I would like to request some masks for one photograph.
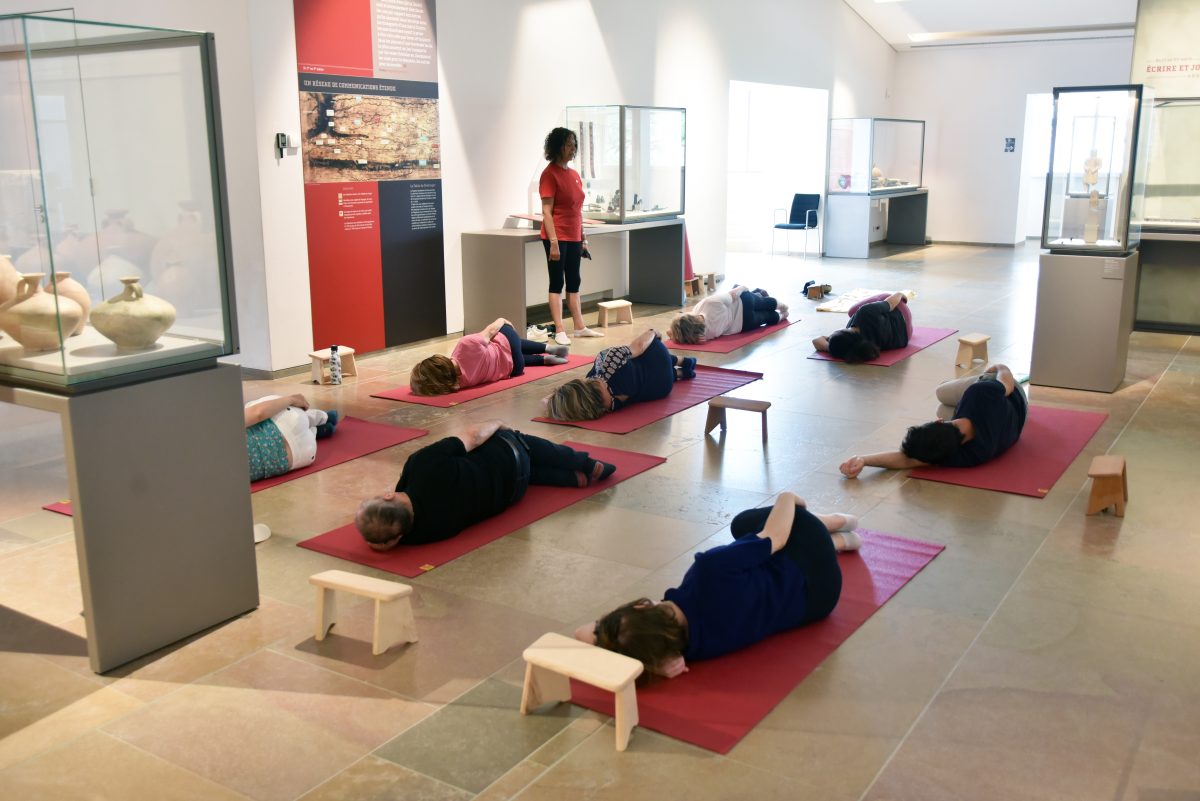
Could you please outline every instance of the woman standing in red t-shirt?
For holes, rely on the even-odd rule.
[[[584,193],[581,176],[567,165],[574,158],[578,145],[576,135],[568,129],[557,126],[547,135],[544,145],[544,156],[549,163],[541,175],[539,185],[543,218],[541,237],[546,252],[549,277],[549,306],[555,327],[555,342],[565,346],[571,341],[563,328],[561,298],[565,278],[568,303],[574,326],[573,335],[579,337],[601,337],[605,334],[587,328],[582,317],[579,293],[581,280],[580,267],[582,255],[587,252],[587,243],[582,231],[582,208]]]

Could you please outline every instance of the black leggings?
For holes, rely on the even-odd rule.
[[[559,241],[560,256],[559,260],[550,260],[550,243],[548,239],[541,240],[546,254],[549,277],[549,294],[558,294],[562,292],[564,285],[564,273],[567,293],[579,293],[581,284],[581,273],[580,269],[582,254],[582,241]]]
[[[586,477],[591,475],[596,463],[586,452],[576,451],[568,446],[557,444],[539,437],[508,429],[503,429],[496,434],[505,438],[513,445],[518,458],[520,475],[517,483],[518,487],[510,504],[515,503],[523,496],[528,484],[565,487],[579,487],[579,472]]]
[[[843,584],[836,550],[829,531],[822,522],[806,509],[797,507],[790,535],[782,552],[796,562],[805,577],[808,613],[803,622],[807,623],[827,617],[837,604]],[[740,512],[731,523],[732,534],[736,539],[759,534],[765,525],[772,508],[757,508]]]
[[[763,297],[757,293],[747,289],[740,295],[743,311],[743,319],[742,332],[750,331],[764,325],[776,325],[780,319],[777,309],[777,300],[770,297]]]
[[[513,327],[506,323],[501,327],[500,332],[509,341],[512,357],[513,367],[510,373],[510,378],[523,375],[525,365],[539,366],[545,364],[544,355],[547,350],[546,344],[532,341],[521,338]]]

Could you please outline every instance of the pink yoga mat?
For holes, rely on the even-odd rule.
[[[1025,427],[1017,443],[999,457],[989,462],[970,468],[928,467],[913,469],[910,474],[914,478],[1042,498],[1046,495],[1107,418],[1107,414],[1037,406],[1029,406]]]
[[[366,421],[353,417],[346,417],[339,422],[333,436],[319,441],[317,457],[311,465],[282,475],[263,479],[251,483],[250,492],[257,492],[337,465],[374,452],[422,437],[428,434],[426,429],[408,428]],[[70,516],[74,512],[69,500],[44,505],[43,509]]]
[[[514,387],[586,365],[591,365],[594,361],[594,357],[581,355],[568,355],[568,364],[548,366],[527,366],[521,376],[465,389],[448,395],[436,396],[419,396],[412,393],[408,385],[401,386],[371,395],[373,397],[437,407],[450,407]]]
[[[356,563],[412,578],[457,558],[488,543],[665,462],[665,458],[627,451],[573,442],[564,442],[569,446],[589,453],[593,458],[615,464],[618,470],[608,479],[583,488],[567,488],[530,485],[522,501],[498,515],[469,527],[450,539],[425,545],[408,547],[400,546],[388,552],[377,552],[369,549],[352,523],[302,542],[299,546]]]
[[[747,332],[723,336],[697,344],[682,344],[666,339],[667,346],[673,350],[681,350],[716,353],[728,353],[776,332],[787,328],[794,321],[788,320],[772,326],[760,327]]]
[[[864,543],[860,552],[840,554],[839,560],[843,575],[843,590],[837,607],[826,620],[773,636],[753,646],[719,658],[690,664],[688,672],[674,679],[654,681],[637,690],[639,725],[720,753],[726,753],[851,634],[942,551],[944,546],[883,533],[859,530]],[[613,715],[613,695],[572,680],[572,701],[604,714]]]
[[[554,420],[546,417],[536,417],[534,421],[579,427],[591,430],[617,434],[625,434],[762,378],[762,373],[697,365],[695,378],[688,381],[677,381],[668,397],[660,400],[633,404],[596,420],[571,422]]]
[[[890,366],[956,333],[958,329],[921,327],[915,325],[908,346],[902,348],[882,351],[879,358],[861,363],[866,365]],[[840,360],[827,353],[816,351],[808,355],[808,359],[840,362],[844,360]]]

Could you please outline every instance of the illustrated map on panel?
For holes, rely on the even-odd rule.
[[[438,130],[438,101],[434,99],[309,92],[300,92],[303,130],[304,182],[311,183],[440,178],[440,144]]]

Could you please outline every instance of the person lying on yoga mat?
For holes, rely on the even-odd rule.
[[[578,627],[575,638],[640,660],[649,674],[672,678],[688,670],[687,663],[734,652],[782,631],[828,617],[838,601],[843,583],[836,552],[861,548],[855,516],[839,513],[824,515],[809,512],[802,498],[784,491],[771,508],[748,509],[735,516],[730,526],[734,541],[697,554],[679,586],[668,590],[659,604],[643,598],[621,606],[594,622]]]
[[[469,526],[497,514],[520,501],[530,484],[581,488],[610,477],[616,470],[615,465],[589,458],[589,454],[508,428],[499,419],[478,424],[457,436],[448,437],[410,454],[394,490],[365,499],[356,511],[355,524],[370,548],[383,552],[399,545],[418,545],[448,539]]]
[[[951,467],[970,467],[992,460],[1006,451],[1019,440],[1027,415],[1027,401],[1023,391],[1007,366],[995,363],[978,376],[970,376],[945,382],[937,388],[936,395],[943,408],[952,408],[947,421],[942,414],[936,421],[909,428],[899,450],[852,457],[839,466],[842,474],[849,478],[856,478],[865,466],[903,469],[935,465]]]
[[[703,299],[692,309],[679,315],[671,321],[668,332],[673,341],[680,344],[696,344],[722,336],[749,331],[762,326],[774,325],[788,317],[789,311],[788,306],[769,296],[766,290],[760,289],[751,290],[739,285],[728,291],[719,292]]]
[[[250,467],[250,477],[252,481],[275,476],[312,464],[317,455],[317,440],[333,435],[338,421],[338,412],[312,409],[304,395],[298,393],[286,396],[269,395],[244,404],[244,418]]]
[[[693,379],[695,375],[696,359],[691,357],[680,359],[670,354],[654,329],[648,329],[633,340],[630,345],[607,348],[600,352],[586,378],[569,380],[543,399],[549,417],[556,420],[569,421],[593,420],[637,402],[657,400],[669,395],[675,381]]]
[[[898,349],[907,346],[913,330],[911,315],[906,297],[901,291],[889,294],[879,294],[863,300],[851,307],[848,313],[850,318],[847,327],[813,340],[814,348],[850,363],[861,363],[877,358],[882,350]]]
[[[569,345],[549,345],[521,338],[510,321],[504,318],[499,318],[478,333],[464,336],[456,344],[450,356],[436,355],[422,360],[411,370],[410,387],[413,394],[424,396],[444,395],[466,388],[522,375],[526,365],[565,365]]]

